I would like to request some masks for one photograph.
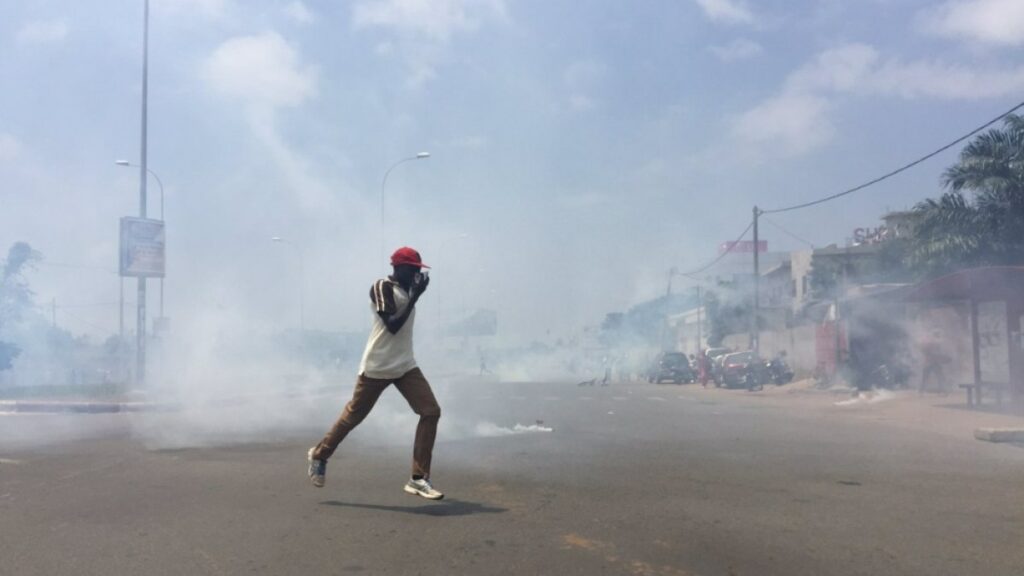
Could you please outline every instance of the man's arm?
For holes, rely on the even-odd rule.
[[[408,305],[398,315],[385,310],[379,310],[378,313],[385,325],[388,331],[392,334],[397,334],[405,324],[412,312],[415,305],[429,283],[429,277],[423,276],[420,281],[415,281],[410,288],[410,299]]]

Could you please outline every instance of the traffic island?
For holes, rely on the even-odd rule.
[[[976,439],[984,441],[999,443],[1024,443],[1024,428],[980,428],[975,430],[974,435]]]
[[[85,401],[0,401],[0,413],[32,413],[47,414],[68,413],[91,414],[103,414],[127,412],[167,411],[173,409],[170,405],[147,402],[107,402]]]

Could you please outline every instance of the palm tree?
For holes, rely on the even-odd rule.
[[[966,266],[1010,264],[1024,264],[1024,117],[1009,114],[1004,120],[1002,127],[993,129],[974,138],[961,152],[959,161],[944,172],[942,182],[947,191],[938,199],[929,199],[915,206],[914,228],[909,242],[907,264],[929,276],[951,271]],[[974,197],[968,198],[965,191]]]

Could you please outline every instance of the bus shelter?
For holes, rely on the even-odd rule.
[[[994,395],[1001,400],[1004,392],[1016,403],[1024,403],[1024,340],[1020,334],[1024,323],[1024,267],[1008,266],[967,269],[916,285],[903,294],[903,300],[907,303],[961,311],[967,320],[962,340],[969,349],[964,378],[958,384],[967,391],[969,404],[980,403],[985,395]]]

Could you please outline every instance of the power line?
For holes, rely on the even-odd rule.
[[[107,328],[94,323],[68,311],[63,309],[63,314],[77,321],[82,324],[105,333],[109,333],[114,332]]]
[[[914,161],[888,173],[862,184],[844,191],[812,201],[788,207],[760,211],[761,214],[769,214],[787,212],[812,206],[833,200],[853,193],[862,190],[907,170],[957,145],[1013,113],[1024,106],[1023,101],[1009,110],[979,127],[934,151]]]
[[[735,241],[728,245],[727,249],[721,252],[719,256],[703,267],[687,272],[677,272],[677,274],[685,276],[699,274],[709,269],[714,266],[719,262],[727,255],[732,252],[735,247],[743,239],[753,226],[753,221],[751,221]]]
[[[780,231],[786,234],[792,238],[802,243],[806,244],[812,248],[814,248],[814,244],[804,239],[792,232],[788,230],[772,220],[762,216],[762,218],[767,222]]]

